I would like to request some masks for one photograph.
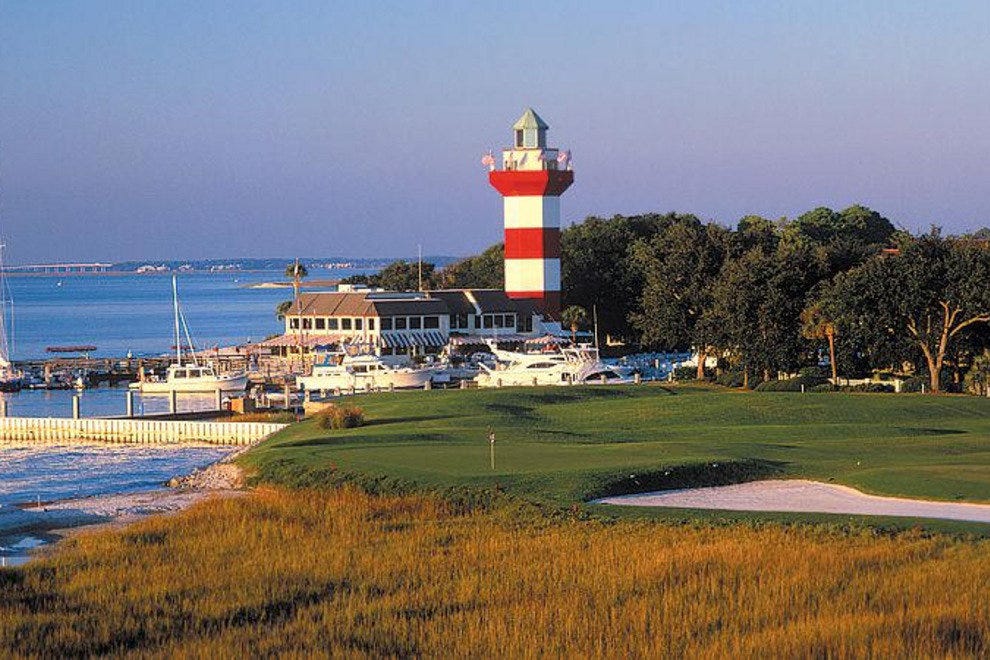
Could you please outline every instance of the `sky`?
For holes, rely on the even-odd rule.
[[[277,256],[412,256],[420,244],[425,254],[470,255],[501,239],[501,200],[488,183],[481,155],[509,144],[511,123],[530,105],[550,124],[549,144],[572,150],[576,182],[560,201],[565,225],[590,216],[677,211],[732,225],[745,214],[790,218],[818,206],[866,204],[912,232],[937,224],[954,233],[990,225],[986,210],[990,194],[990,3],[951,1],[623,2],[334,2],[0,0],[0,225],[11,262]]]

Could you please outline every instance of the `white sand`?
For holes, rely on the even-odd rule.
[[[954,503],[868,495],[849,487],[805,480],[766,480],[726,486],[665,491],[604,498],[595,502],[616,505],[748,511],[822,513],[930,518],[990,523],[990,504]]]

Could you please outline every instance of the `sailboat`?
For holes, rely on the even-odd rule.
[[[247,375],[243,371],[218,374],[212,366],[198,363],[189,331],[179,307],[176,275],[172,275],[174,330],[176,357],[175,363],[167,367],[165,380],[145,380],[129,385],[134,389],[138,389],[141,393],[160,394],[175,392],[192,393],[231,392],[243,392],[247,385]],[[180,322],[185,333],[185,337],[189,351],[189,359],[183,364],[182,345],[180,334]]]
[[[7,392],[19,391],[23,387],[24,373],[16,369],[10,360],[11,351],[7,327],[8,305],[10,306],[12,319],[12,300],[9,294],[9,290],[6,280],[6,269],[3,262],[3,250],[6,246],[0,243],[0,391]]]

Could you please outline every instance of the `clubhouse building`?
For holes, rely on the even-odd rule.
[[[274,355],[285,357],[335,349],[342,345],[359,346],[378,355],[401,355],[420,356],[438,353],[449,344],[455,347],[482,346],[487,338],[503,342],[522,342],[539,338],[545,334],[542,315],[532,301],[510,299],[502,290],[486,289],[444,290],[424,292],[397,292],[369,289],[303,293],[285,315],[284,334],[265,341],[260,346],[270,349]]]

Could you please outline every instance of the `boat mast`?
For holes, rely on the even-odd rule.
[[[3,251],[6,245],[0,241],[0,368],[7,368],[10,364],[10,350],[9,341],[6,324],[7,310],[7,298],[5,266],[3,260]]]
[[[176,276],[173,272],[172,278],[173,300],[174,322],[174,330],[177,365],[181,367],[181,346],[179,320],[179,315],[177,291],[177,281]]]

